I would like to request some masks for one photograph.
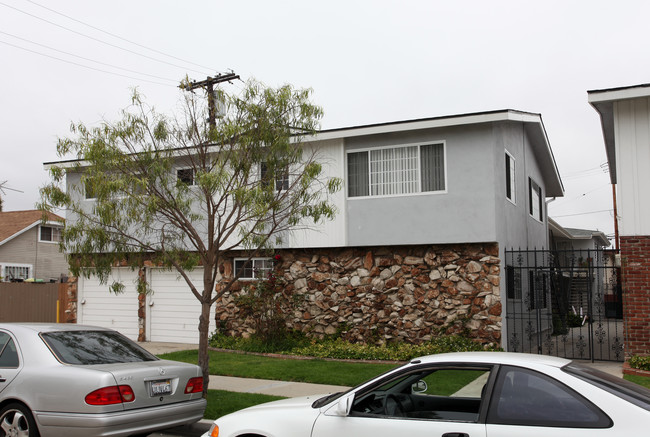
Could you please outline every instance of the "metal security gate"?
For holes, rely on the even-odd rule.
[[[624,361],[622,293],[619,281],[620,269],[615,266],[614,252],[601,250],[506,250],[506,311],[507,347],[509,351],[551,355],[574,359],[616,361]]]

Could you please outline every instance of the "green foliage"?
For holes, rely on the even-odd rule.
[[[285,340],[289,335],[287,327],[287,314],[291,315],[299,302],[300,296],[287,291],[286,283],[283,279],[276,276],[275,272],[270,271],[266,278],[247,284],[242,292],[235,300],[243,315],[253,322],[256,336],[267,349],[280,349],[286,344]]]
[[[650,356],[640,356],[636,355],[629,358],[628,362],[630,366],[631,367],[637,369],[650,371]]]
[[[500,348],[490,345],[485,346],[467,337],[452,335],[446,335],[437,337],[428,342],[417,345],[402,342],[379,346],[350,343],[340,338],[320,340],[308,340],[302,336],[292,341],[285,338],[287,346],[291,345],[291,348],[267,350],[259,346],[261,342],[258,338],[247,339],[230,337],[223,335],[217,335],[212,338],[210,345],[217,348],[240,350],[252,352],[280,352],[290,355],[306,356],[322,358],[372,360],[407,361],[415,357],[426,355],[450,352],[494,350],[501,350]]]
[[[268,342],[261,337],[255,334],[248,338],[236,337],[218,333],[214,333],[210,340],[210,346],[215,348],[257,353],[280,353],[293,350],[297,348],[304,347],[310,344],[310,340],[298,331],[285,331],[283,336],[275,338],[273,342]]]
[[[50,166],[51,183],[41,190],[43,210],[68,210],[68,221],[62,233],[62,248],[70,254],[70,268],[73,276],[97,274],[103,282],[108,281],[111,268],[117,264],[140,267],[144,259],[132,254],[146,254],[153,263],[182,272],[201,265],[215,272],[223,252],[236,246],[250,249],[252,255],[273,245],[287,231],[332,218],[336,212],[328,197],[341,187],[340,179],[324,177],[318,150],[310,146],[304,149],[302,139],[318,130],[323,109],[310,102],[311,90],[296,89],[288,85],[273,89],[251,80],[240,94],[230,94],[218,88],[218,97],[228,111],[208,124],[209,108],[199,93],[184,93],[180,112],[173,115],[161,114],[145,103],[138,91],[133,92],[131,105],[122,111],[122,118],[116,122],[105,121],[95,126],[78,123],[71,124],[71,136],[58,140],[57,151],[66,164]],[[214,280],[197,288],[204,291],[202,301],[213,302]],[[288,187],[277,191],[274,180],[279,174],[289,177]],[[190,176],[190,184],[177,178],[178,169]],[[267,177],[259,177],[263,163]]]

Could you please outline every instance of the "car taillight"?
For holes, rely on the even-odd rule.
[[[196,393],[203,392],[203,378],[201,377],[194,377],[189,380],[186,386],[185,390],[185,394]]]
[[[86,403],[90,405],[108,405],[129,402],[133,402],[135,399],[135,395],[131,387],[127,385],[122,385],[118,386],[111,386],[102,388],[89,393],[85,398]]]

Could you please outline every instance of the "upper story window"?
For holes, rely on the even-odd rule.
[[[236,258],[234,261],[234,274],[235,276],[239,275],[240,280],[266,279],[268,275],[273,269],[273,258],[254,258],[250,260],[243,258]]]
[[[506,179],[506,198],[510,200],[511,202],[516,203],[516,193],[515,170],[515,159],[507,152],[505,153]]]
[[[95,191],[93,187],[95,181],[91,178],[86,178],[84,182],[84,191],[85,199],[95,199],[96,195]]]
[[[444,191],[446,187],[445,168],[445,143],[374,149],[347,153],[348,183],[348,196],[353,197],[401,195],[428,192]]]
[[[541,187],[529,177],[529,212],[531,216],[538,220],[543,222],[543,199]]]
[[[192,168],[183,168],[177,170],[177,181],[186,185],[195,185],[195,178],[194,169]]]
[[[283,171],[275,173],[275,189],[279,191],[289,190],[289,171]],[[260,176],[263,183],[266,186],[271,185],[274,175],[271,175],[267,165],[265,162],[260,162]]]
[[[44,242],[61,242],[61,230],[59,227],[47,226],[40,226],[40,230],[39,241]]]

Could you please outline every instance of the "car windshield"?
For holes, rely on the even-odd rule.
[[[588,382],[603,389],[610,393],[628,401],[640,407],[650,411],[650,390],[644,387],[626,380],[575,362],[573,362],[563,368],[564,371]]]
[[[87,330],[75,330],[73,331],[62,331],[41,333],[41,337],[60,361],[67,364],[83,365],[96,364],[106,364],[151,361],[159,359],[151,354],[118,332],[99,330],[95,331]]]

